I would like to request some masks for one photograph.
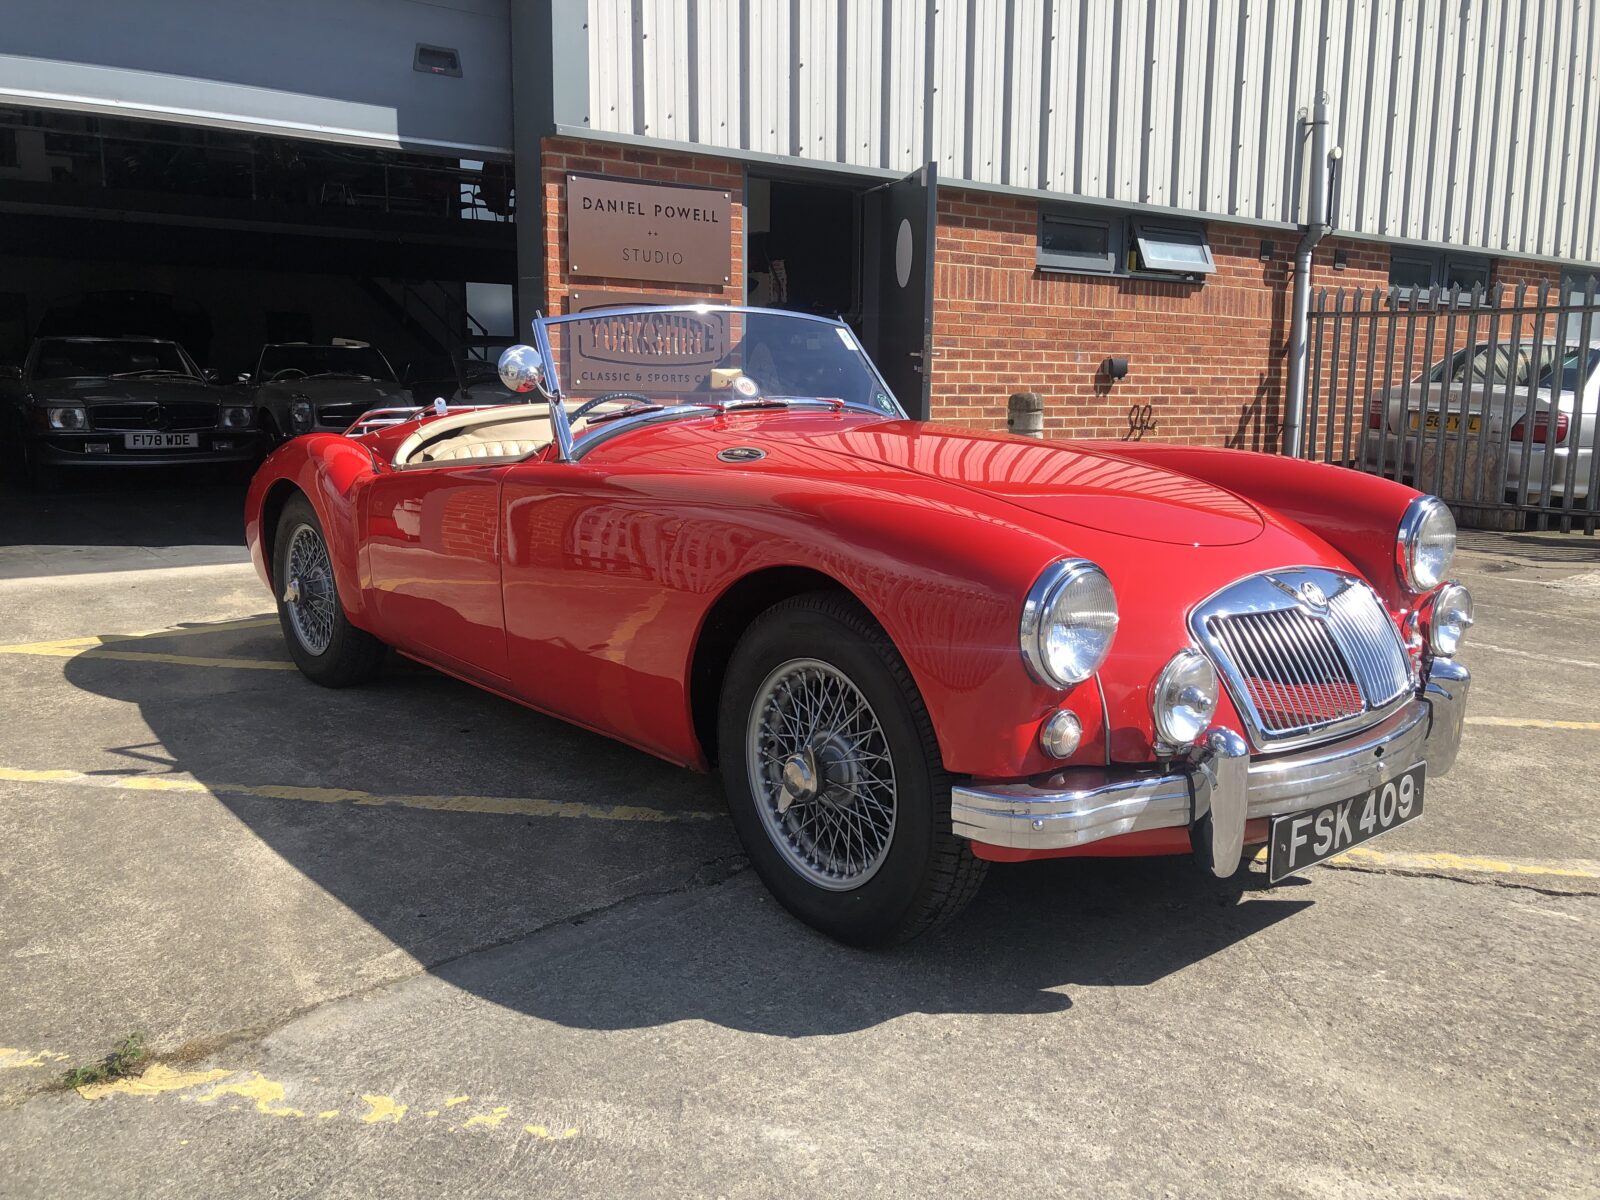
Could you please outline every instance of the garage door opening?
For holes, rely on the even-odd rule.
[[[166,125],[42,110],[0,107],[0,365],[17,365],[40,333],[133,334],[179,339],[196,361],[226,381],[248,371],[265,343],[361,340],[379,348],[401,370],[436,372],[440,362],[483,356],[509,332],[501,315],[514,275],[510,164],[275,138],[193,126]]]

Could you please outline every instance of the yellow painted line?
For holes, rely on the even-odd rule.
[[[1466,724],[1473,725],[1521,728],[1540,728],[1561,730],[1600,731],[1600,722],[1538,719],[1538,718],[1497,717],[1483,716],[1485,717],[1466,717]]]
[[[97,647],[82,649],[52,647],[35,649],[0,648],[0,653],[21,654],[47,657],[105,659],[135,662],[151,662],[190,666],[292,671],[296,669],[293,663],[287,661],[225,657],[188,656],[151,652],[114,650]]]
[[[14,1069],[48,1067],[54,1067],[66,1061],[67,1056],[44,1050],[33,1051],[14,1048],[0,1048],[0,1069]]]
[[[266,1116],[281,1120],[337,1121],[346,1113],[341,1124],[352,1131],[376,1125],[415,1125],[421,1118],[409,1115],[416,1106],[387,1093],[359,1092],[360,1105],[341,1103],[336,1107],[323,1107],[307,1102],[314,1098],[326,1098],[328,1088],[303,1087],[271,1078],[258,1071],[223,1068],[181,1071],[156,1062],[140,1075],[77,1088],[80,1098],[99,1104],[118,1097],[202,1105],[245,1115]],[[499,1136],[525,1134],[541,1141],[564,1141],[578,1136],[578,1128],[524,1122],[527,1118],[514,1118],[512,1104],[503,1102],[476,1113],[461,1112],[465,1119],[452,1127],[456,1132],[481,1131]],[[449,1108],[465,1102],[466,1097],[454,1097],[427,1110],[424,1117],[438,1117],[440,1107]],[[40,1051],[54,1060],[64,1060],[66,1056]],[[319,1095],[296,1095],[296,1091],[315,1092]]]
[[[168,1092],[184,1090],[227,1077],[231,1072],[226,1069],[182,1072],[158,1063],[150,1066],[140,1076],[83,1086],[76,1089],[84,1099],[95,1100],[116,1094],[149,1097]]]
[[[267,670],[295,670],[294,665],[289,661],[225,656],[188,656],[155,651],[136,651],[120,648],[126,644],[272,627],[277,625],[276,618],[264,617],[180,627],[171,627],[130,634],[105,634],[0,646],[0,654],[71,658],[88,657],[140,662],[155,662],[178,665]]]
[[[196,636],[277,626],[277,618],[264,616],[243,619],[170,627],[124,634],[101,634],[38,642],[6,645],[0,646],[0,653],[37,653],[53,648],[85,648],[119,642],[149,640]]]
[[[1447,852],[1387,852],[1360,845],[1325,861],[1325,866],[1370,866],[1405,871],[1446,871],[1517,876],[1566,878],[1600,880],[1600,860],[1570,860],[1558,862],[1466,856]],[[1255,860],[1265,862],[1267,855],[1267,848],[1262,847]]]
[[[472,795],[421,795],[376,793],[358,789],[205,782],[176,775],[94,775],[72,770],[33,770],[0,766],[0,782],[31,784],[56,784],[114,790],[175,792],[365,806],[390,806],[431,811],[570,818],[651,823],[683,823],[718,819],[723,814],[701,810],[664,810],[632,805],[602,805],[531,798]]]

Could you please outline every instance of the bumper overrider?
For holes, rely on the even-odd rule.
[[[1336,741],[1294,751],[1253,757],[1241,733],[1214,727],[1185,764],[1163,771],[1124,767],[1066,769],[1043,778],[1016,783],[956,785],[952,793],[953,832],[985,845],[1017,851],[1059,851],[1138,831],[1188,827],[1195,851],[1217,876],[1231,876],[1241,864],[1246,821],[1298,812],[1375,789],[1417,764],[1425,762],[1428,779],[1447,773],[1456,758],[1470,685],[1468,669],[1452,659],[1435,658],[1422,690],[1374,725]]]

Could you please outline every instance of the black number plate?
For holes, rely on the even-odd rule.
[[[1325,860],[1421,816],[1423,807],[1425,764],[1418,764],[1364,794],[1302,812],[1273,819],[1268,859],[1269,882],[1274,883],[1309,866]]]

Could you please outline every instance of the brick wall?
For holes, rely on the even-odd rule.
[[[1279,446],[1290,332],[1294,235],[1211,221],[1207,230],[1218,270],[1201,283],[1042,272],[1036,268],[1037,202],[946,186],[941,189],[938,212],[932,412],[935,419],[1003,430],[1009,393],[1034,390],[1044,394],[1047,437],[1138,438],[1272,450]],[[546,289],[550,311],[565,312],[571,291],[590,288],[658,295],[702,295],[740,302],[744,267],[743,170],[737,162],[708,155],[677,154],[570,139],[546,139],[543,148]],[[722,288],[568,276],[566,269],[566,176],[568,171],[719,188],[734,194],[729,283]],[[1381,243],[1327,239],[1315,253],[1313,301],[1333,305],[1341,288],[1348,306],[1388,287],[1390,249]],[[1496,283],[1557,283],[1559,266],[1504,258],[1495,263]],[[1428,342],[1419,326],[1413,335],[1412,373],[1446,347],[1442,321]],[[1108,356],[1129,359],[1129,375],[1115,384],[1105,379],[1100,366]],[[1313,345],[1314,367],[1331,372],[1331,345]],[[1318,382],[1325,398],[1342,380],[1324,375]],[[1391,369],[1397,376],[1406,364],[1402,345]],[[1263,240],[1271,244],[1272,261],[1259,261]],[[1343,270],[1332,267],[1336,250],[1346,255]],[[1364,365],[1365,333],[1355,356]],[[1341,394],[1350,397],[1347,372]],[[1464,326],[1453,345],[1465,343]]]
[[[542,174],[545,223],[545,266],[547,302],[552,313],[567,312],[567,297],[572,291],[585,289],[624,290],[647,296],[679,295],[719,297],[729,303],[740,303],[743,293],[743,170],[739,163],[711,156],[667,153],[581,140],[553,138],[543,141]],[[571,276],[566,269],[566,177],[569,172],[604,175],[653,183],[675,183],[728,190],[732,195],[732,245],[728,284],[724,287]]]
[[[932,415],[986,428],[1004,428],[1007,398],[1012,391],[1038,391],[1045,397],[1045,435],[1169,441],[1276,449],[1285,387],[1295,235],[1211,222],[1207,228],[1217,270],[1201,284],[1038,271],[1036,264],[1037,206],[1034,201],[949,188],[940,192]],[[1319,248],[1316,265],[1317,286],[1370,287],[1387,284],[1388,250],[1378,245],[1329,241]],[[1129,359],[1128,376],[1113,384],[1100,368],[1108,356]],[[1349,260],[1345,271],[1332,272],[1333,249],[1344,248]],[[1259,261],[1263,240],[1272,245],[1272,262]]]

